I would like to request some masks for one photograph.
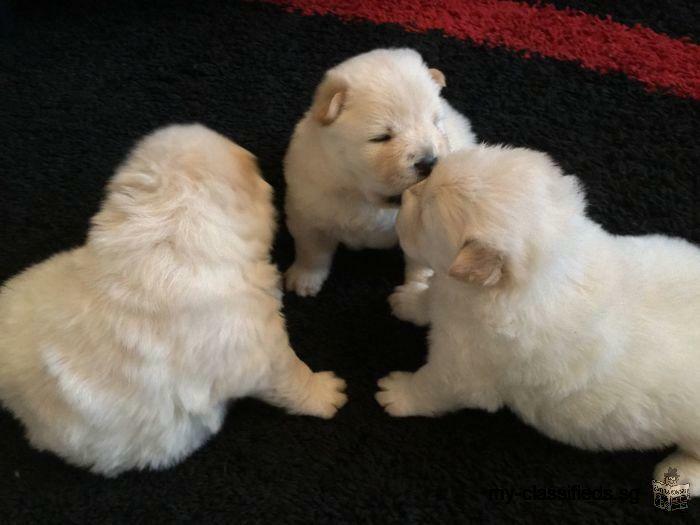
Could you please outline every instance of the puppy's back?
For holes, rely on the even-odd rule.
[[[212,390],[197,366],[178,366],[187,350],[184,342],[220,335],[217,324],[227,294],[239,283],[242,290],[251,278],[258,286],[274,289],[277,281],[274,268],[266,264],[274,226],[270,187],[260,178],[253,155],[204,127],[195,125],[170,127],[156,132],[138,143],[111,181],[102,208],[94,218],[86,246],[56,255],[8,281],[0,293],[0,399],[25,425],[29,439],[37,448],[53,450],[70,462],[109,474],[133,467],[166,466],[187,453],[220,425],[222,409],[206,405],[207,398],[197,397],[202,404],[199,415],[187,414],[186,395]],[[197,364],[212,367],[209,359],[195,358]]]

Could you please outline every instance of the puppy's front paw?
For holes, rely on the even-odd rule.
[[[328,269],[322,269],[310,270],[299,266],[295,263],[285,272],[285,284],[286,290],[291,291],[302,297],[311,296],[315,296],[320,290],[327,277],[328,273]]]
[[[300,405],[299,412],[308,415],[329,419],[333,417],[336,413],[347,401],[347,396],[344,392],[346,385],[345,381],[337,377],[332,371],[316,372],[310,377],[304,399]]]
[[[428,285],[421,282],[413,281],[397,287],[388,299],[394,316],[401,320],[413,323],[419,326],[426,326],[429,322],[427,311],[427,299],[425,295],[428,289]]]
[[[376,393],[375,397],[377,401],[385,410],[390,416],[401,417],[419,415],[413,396],[411,381],[413,373],[395,371],[386,376],[378,381],[378,385],[381,390]]]

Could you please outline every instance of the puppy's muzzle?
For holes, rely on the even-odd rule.
[[[392,205],[400,206],[402,201],[402,194],[396,194],[398,195],[391,196],[386,198],[385,201],[387,204]]]
[[[427,178],[430,174],[437,161],[437,157],[433,155],[422,157],[419,161],[414,164],[414,169],[415,169],[419,179],[420,180]]]

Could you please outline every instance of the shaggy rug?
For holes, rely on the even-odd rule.
[[[226,1],[126,2],[0,2],[0,280],[4,281],[27,266],[84,241],[89,219],[99,206],[105,182],[137,137],[170,122],[201,121],[257,154],[266,178],[274,185],[280,210],[284,192],[281,162],[292,128],[309,104],[312,91],[326,69],[349,56],[381,46],[410,46],[447,75],[446,99],[470,118],[480,139],[547,150],[569,172],[580,176],[588,193],[590,214],[611,232],[623,234],[664,233],[700,242],[698,200],[700,57],[700,10],[693,0],[638,0],[634,2],[473,0],[434,2],[415,0],[230,2]],[[0,411],[0,523],[144,523],[148,522],[315,523],[384,522],[419,523],[478,522],[656,522],[663,517],[698,523],[700,501],[691,501],[688,509],[667,513],[654,507],[651,487],[653,466],[669,451],[585,452],[546,438],[505,409],[495,414],[466,410],[437,419],[390,419],[374,402],[375,381],[393,369],[415,370],[426,356],[425,332],[391,317],[385,298],[403,275],[399,251],[339,251],[328,284],[317,298],[285,297],[285,312],[294,349],[313,369],[334,369],[349,385],[350,402],[331,422],[290,415],[257,401],[245,400],[232,404],[222,431],[190,458],[168,471],[129,473],[113,480],[96,477],[28,447],[21,427],[8,412]],[[273,256],[282,269],[292,263],[293,243],[281,225]]]

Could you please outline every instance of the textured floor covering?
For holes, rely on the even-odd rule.
[[[33,7],[4,6],[0,28],[15,28],[0,39],[0,281],[54,252],[80,244],[100,200],[104,183],[136,137],[166,123],[198,120],[229,136],[258,155],[267,179],[276,187],[278,204],[284,192],[280,163],[292,127],[309,103],[311,92],[326,68],[353,54],[381,46],[412,46],[447,74],[446,98],[471,118],[481,139],[548,150],[567,170],[580,176],[588,190],[591,214],[613,232],[631,234],[658,232],[679,235],[700,243],[698,214],[699,102],[648,89],[620,73],[602,75],[567,62],[482,47],[433,32],[415,34],[396,26],[287,12],[274,4],[218,2],[76,4],[72,7],[32,2]],[[327,285],[317,299],[286,298],[286,312],[293,347],[315,369],[333,369],[348,381],[351,402],[330,422],[292,416],[253,400],[234,403],[221,432],[190,459],[170,471],[127,474],[115,480],[100,479],[27,447],[20,425],[0,410],[0,522],[146,522],[199,521],[249,523],[266,522],[541,522],[657,522],[663,518],[698,522],[700,501],[667,517],[651,505],[652,466],[667,452],[588,453],[548,440],[505,410],[493,415],[467,410],[443,418],[392,420],[383,414],[372,398],[376,379],[393,369],[417,369],[425,353],[424,332],[391,318],[385,299],[403,271],[399,252],[340,252]],[[667,10],[650,0],[611,14],[623,23],[641,23],[675,37],[696,34],[700,17],[691,2],[665,2]],[[628,491],[622,500],[534,499],[533,488],[556,488]],[[273,255],[283,269],[294,254],[289,234],[282,229]],[[490,487],[517,491],[510,503],[489,497]],[[590,2],[592,15],[604,14],[604,2]],[[585,10],[587,2],[553,2]]]

